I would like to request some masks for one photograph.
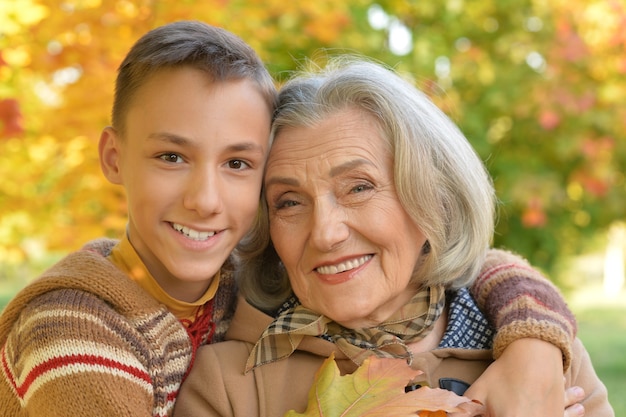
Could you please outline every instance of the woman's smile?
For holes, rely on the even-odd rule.
[[[321,266],[314,269],[317,274],[317,277],[323,282],[327,284],[340,284],[348,281],[355,277],[359,272],[366,268],[373,257],[373,255],[366,255],[357,257],[332,265]]]
[[[336,274],[351,270],[356,268],[364,264],[371,259],[374,255],[366,255],[348,260],[332,265],[321,266],[314,269],[320,274],[328,275],[331,274]]]

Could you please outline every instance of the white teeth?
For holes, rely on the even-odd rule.
[[[172,223],[173,228],[193,240],[202,241],[207,239],[215,235],[215,231],[207,232],[203,232],[194,230],[180,224]]]
[[[324,266],[316,268],[317,272],[321,274],[335,274],[343,272],[359,267],[372,258],[372,255],[366,255],[359,258],[354,259],[335,265],[328,266]]]

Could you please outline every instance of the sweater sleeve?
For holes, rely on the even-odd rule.
[[[493,349],[495,360],[499,357],[507,346],[514,341],[523,338],[538,338],[554,345],[561,349],[563,356],[564,371],[569,368],[572,357],[572,344],[577,332],[577,326],[575,318],[557,287],[524,259],[517,255],[503,250],[492,249],[488,252],[480,273],[470,290],[479,306],[496,329]]]
[[[27,415],[35,417],[68,416],[148,417],[153,415],[155,398],[152,380],[147,365],[150,359],[149,350],[139,334],[109,306],[102,300],[92,294],[75,290],[56,290],[34,298],[23,309],[0,352],[0,408],[10,415]]]

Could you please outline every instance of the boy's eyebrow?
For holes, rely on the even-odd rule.
[[[166,132],[159,132],[155,133],[151,133],[147,138],[150,139],[165,142],[170,142],[177,145],[185,145],[190,143],[190,141],[184,137]]]
[[[180,135],[165,132],[159,132],[155,133],[151,133],[148,137],[149,139],[154,140],[171,143],[176,145],[183,146],[194,146],[194,142]],[[241,141],[232,144],[228,146],[228,149],[232,151],[252,151],[260,153],[265,153],[264,148],[256,143],[252,142]]]
[[[228,147],[231,148],[229,149],[236,151],[252,151],[260,153],[264,153],[264,148],[261,146],[255,143],[251,142],[237,142],[239,143],[234,143]]]

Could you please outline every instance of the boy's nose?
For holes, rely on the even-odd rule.
[[[223,207],[222,194],[222,188],[217,174],[204,171],[194,175],[189,182],[184,197],[184,205],[186,209],[197,211],[201,216],[205,217],[213,214],[222,212]]]

